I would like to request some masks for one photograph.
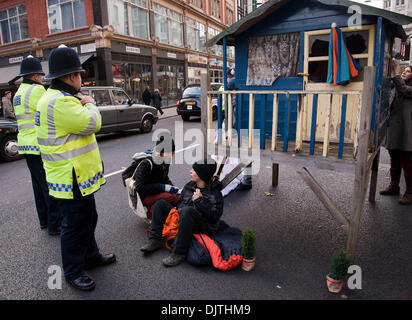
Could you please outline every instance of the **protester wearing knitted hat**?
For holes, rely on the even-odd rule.
[[[221,192],[222,186],[218,179],[213,179],[217,166],[213,159],[209,159],[196,162],[190,171],[190,180],[183,189],[181,195],[177,208],[179,215],[179,228],[172,253],[162,261],[164,265],[169,267],[178,265],[185,260],[190,244],[193,233],[203,233],[210,236],[215,235],[218,231],[220,219],[223,213],[223,197]],[[164,201],[158,201],[155,205],[152,220],[149,241],[140,249],[145,253],[150,253],[162,247],[162,233],[165,222],[173,206]]]
[[[197,176],[207,184],[211,181],[216,171],[217,167],[216,163],[213,159],[209,158],[208,160],[204,161],[204,160],[194,163],[192,167]]]

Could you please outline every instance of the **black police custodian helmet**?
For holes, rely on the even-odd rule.
[[[44,74],[40,60],[36,58],[31,55],[28,56],[22,60],[20,67],[20,74],[17,76],[21,77],[34,74],[40,74],[44,75]]]
[[[61,45],[52,51],[49,57],[49,74],[44,79],[53,79],[61,77],[72,73],[81,72],[85,71],[82,66],[78,55],[76,51],[63,45]]]

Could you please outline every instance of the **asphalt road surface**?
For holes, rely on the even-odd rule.
[[[332,300],[379,299],[412,299],[412,265],[412,208],[398,206],[396,197],[382,197],[378,194],[376,204],[366,203],[362,220],[357,262],[362,271],[362,290],[351,290],[346,286],[340,294],[332,294],[327,291],[325,280],[331,256],[344,247],[347,237],[295,170],[300,166],[307,166],[343,212],[350,213],[354,176],[353,166],[345,163],[310,160],[306,157],[292,157],[262,155],[260,173],[253,178],[253,190],[231,193],[225,200],[223,219],[230,225],[241,229],[250,226],[257,230],[256,249],[256,270],[247,273],[239,268],[229,272],[218,271],[211,266],[197,267],[185,263],[173,268],[165,268],[160,261],[169,253],[164,249],[144,258],[139,249],[146,240],[145,223],[131,213],[119,171],[130,164],[132,155],[153,146],[152,134],[141,134],[136,131],[99,136],[98,141],[108,183],[95,195],[99,217],[96,232],[96,240],[102,253],[115,253],[118,261],[112,265],[88,272],[98,285],[93,292],[80,292],[72,288],[63,280],[61,289],[49,289],[49,266],[61,266],[60,245],[59,237],[52,237],[39,228],[29,174],[24,160],[0,164],[0,299],[131,299],[154,300],[206,299],[225,300],[328,299]],[[171,165],[170,176],[175,185],[182,186],[189,180],[190,165]],[[389,182],[387,152],[383,149],[378,180],[378,190]],[[279,187],[271,188],[271,162],[280,163]],[[181,121],[179,117],[161,119],[154,129],[167,128],[174,132],[175,121]],[[201,127],[197,119],[184,123],[184,130]],[[194,141],[184,141],[184,148],[193,145]],[[266,191],[272,192],[273,196],[265,196]]]

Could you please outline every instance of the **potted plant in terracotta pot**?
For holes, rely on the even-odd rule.
[[[340,250],[332,259],[330,266],[330,272],[327,276],[327,284],[329,291],[335,293],[339,293],[343,286],[343,278],[347,275],[347,271],[350,265],[350,258],[344,250]]]
[[[243,256],[242,269],[246,271],[250,271],[254,269],[255,265],[255,255],[254,257],[255,245],[256,231],[248,227],[249,228],[246,228],[242,236],[241,243],[242,241],[242,248]]]

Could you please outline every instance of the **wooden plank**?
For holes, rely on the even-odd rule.
[[[345,232],[348,233],[349,229],[349,221],[340,210],[334,203],[330,198],[325,191],[313,177],[307,169],[304,167],[298,170],[297,171],[303,179],[315,194],[325,207],[337,221],[338,221]]]
[[[233,113],[232,98],[231,94],[228,94],[228,104],[226,110],[227,108],[227,120],[228,118],[227,124],[228,124],[226,129],[227,131],[227,136],[226,134],[227,140],[227,145],[230,146],[232,145],[232,133],[233,117]]]
[[[327,157],[328,153],[329,146],[330,140],[330,130],[331,118],[332,106],[333,94],[329,95],[329,103],[326,110],[325,129],[324,133],[323,150],[323,157]]]
[[[339,145],[338,158],[341,159],[342,159],[343,155],[343,149],[345,137],[346,116],[347,100],[347,95],[343,95],[342,103],[342,107],[340,120],[341,122],[340,126]]]
[[[207,159],[207,138],[208,118],[209,108],[207,107],[208,101],[207,97],[208,85],[208,76],[207,71],[206,69],[202,69],[200,74],[201,78],[201,106],[207,106],[203,108],[201,108],[201,127],[203,139],[203,159]]]
[[[297,114],[296,135],[296,141],[295,152],[300,152],[302,148],[303,132],[303,122],[304,106],[306,106],[307,95],[298,95],[298,107]]]
[[[289,133],[290,123],[291,102],[291,95],[289,94],[287,94],[288,102],[288,107],[285,120],[284,132],[283,143],[283,152],[287,152],[288,148]]]
[[[260,109],[260,149],[263,150],[265,149],[266,141],[266,135],[265,137],[266,131],[266,114],[267,96],[269,95],[264,95],[264,102]]]
[[[208,137],[207,139],[208,143],[213,143],[213,112],[212,99],[211,95],[208,95],[207,100],[208,101],[207,106],[208,110],[207,125],[207,131]]]
[[[371,170],[371,177],[369,191],[369,202],[375,202],[376,190],[377,185],[377,181],[379,166],[380,152],[380,148],[375,155]]]
[[[278,94],[274,94],[273,97],[273,111],[272,134],[272,138],[271,151],[275,151],[276,150],[276,146],[278,122]]]
[[[250,160],[248,161],[240,162],[236,167],[225,176],[221,182],[222,184],[222,189],[223,189],[231,182],[247,167],[254,161]]]
[[[350,221],[349,233],[347,243],[347,251],[352,263],[355,261],[358,239],[360,225],[368,183],[367,178],[369,172],[367,163],[368,159],[369,140],[371,120],[373,104],[374,84],[376,69],[376,67],[369,67],[369,66],[364,69],[364,87],[362,97],[362,104],[360,116],[359,139],[359,144],[358,155],[355,167],[355,176],[353,198],[353,210]]]
[[[248,146],[250,149],[253,148],[253,141],[254,135],[253,137],[254,131],[254,115],[255,99],[255,95],[251,93],[250,95],[249,93],[249,125],[248,127],[249,131],[249,135]]]
[[[316,134],[317,118],[317,112],[318,98],[318,94],[314,94],[313,96],[312,111],[311,129],[310,146],[310,155],[314,155],[315,145]]]

